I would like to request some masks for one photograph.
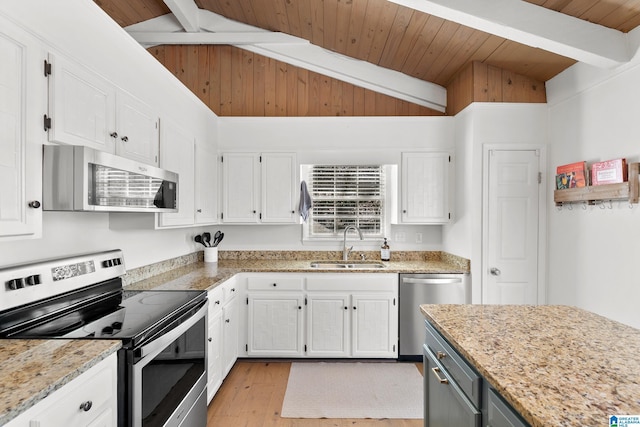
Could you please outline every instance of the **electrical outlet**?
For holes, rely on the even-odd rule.
[[[415,238],[415,242],[419,244],[422,243],[423,239],[423,237],[422,233],[416,233]]]
[[[401,243],[406,241],[406,233],[404,232],[396,232],[395,235],[395,242],[397,242]]]

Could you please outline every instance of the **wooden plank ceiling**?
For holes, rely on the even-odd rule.
[[[521,44],[383,0],[195,0],[198,7],[242,23],[303,38],[320,47],[446,87],[455,83],[474,62],[532,82],[531,86],[543,87],[545,82],[576,62],[572,59]],[[148,50],[184,82],[219,115],[432,115],[441,113],[364,89],[233,47],[216,45],[203,46],[159,46]],[[623,32],[628,32],[640,24],[640,0],[524,0],[533,4]],[[169,13],[169,9],[162,0],[94,0],[97,4],[121,26],[126,27]]]

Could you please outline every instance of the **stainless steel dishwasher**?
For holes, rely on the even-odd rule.
[[[425,340],[425,320],[419,308],[420,304],[465,304],[471,302],[471,282],[469,274],[400,274],[399,283],[399,360],[421,360],[423,352],[422,347]]]

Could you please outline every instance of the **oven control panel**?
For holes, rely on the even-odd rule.
[[[126,274],[122,250],[112,250],[101,252],[53,259],[1,268],[0,273],[0,310],[8,309],[40,299],[48,298],[54,296]]]

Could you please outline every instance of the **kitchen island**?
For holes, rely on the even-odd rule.
[[[640,330],[574,307],[563,306],[431,305],[422,305],[421,310],[427,320],[478,372],[531,426],[609,426],[609,415],[640,415]]]

